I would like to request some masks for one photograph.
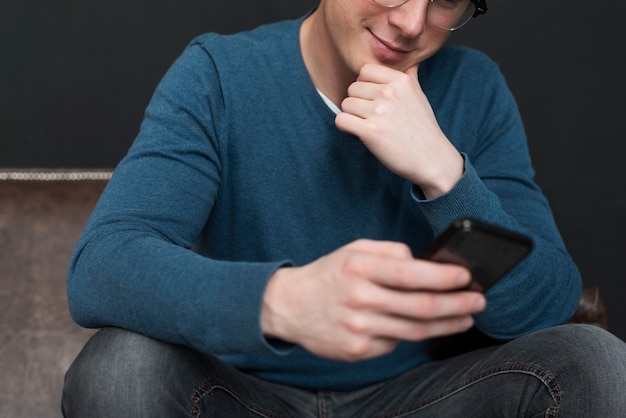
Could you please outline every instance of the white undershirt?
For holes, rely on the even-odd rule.
[[[341,113],[341,109],[336,105],[324,94],[318,89],[317,90],[321,97],[330,109],[336,114],[337,114]]]

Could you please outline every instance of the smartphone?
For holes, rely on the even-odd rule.
[[[465,266],[470,270],[472,277],[472,283],[469,289],[483,292],[487,290],[510,271],[532,251],[532,242],[530,238],[522,234],[507,229],[470,218],[459,218],[421,254],[419,258],[440,262],[458,264]]]

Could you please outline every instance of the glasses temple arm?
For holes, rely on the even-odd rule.
[[[481,14],[485,14],[487,12],[488,8],[486,2],[486,0],[470,0],[475,6],[476,7],[476,11],[474,12],[473,17],[476,17]]]

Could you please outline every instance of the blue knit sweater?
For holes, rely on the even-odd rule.
[[[465,174],[450,192],[433,200],[424,200],[418,188],[385,169],[356,138],[337,130],[333,114],[316,91],[304,65],[297,40],[301,19],[264,26],[250,32],[226,36],[207,34],[193,41],[161,81],[148,107],[138,137],[105,190],[77,246],[69,271],[68,289],[71,312],[78,323],[88,327],[118,326],[215,355],[241,369],[266,379],[307,388],[352,389],[386,379],[429,360],[422,343],[402,343],[391,355],[352,364],[323,360],[298,347],[272,345],[263,337],[260,325],[261,298],[270,275],[280,266],[305,264],[357,238],[403,241],[417,254],[457,217],[471,216],[527,233],[536,244],[532,255],[488,293],[488,309],[476,317],[478,328],[495,338],[508,339],[563,322],[575,311],[580,294],[580,277],[561,240],[546,201],[535,183],[522,124],[514,101],[496,65],[478,51],[448,46],[419,67],[419,78],[444,132],[465,157]]]

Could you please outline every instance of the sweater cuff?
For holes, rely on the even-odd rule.
[[[486,219],[495,206],[491,198],[492,194],[486,187],[464,152],[460,154],[464,159],[464,173],[451,190],[433,199],[426,199],[418,186],[414,185],[411,189],[411,195],[432,227],[434,236],[438,236],[442,233],[457,219],[461,217],[468,217],[480,219]]]
[[[278,268],[291,265],[290,261],[283,261],[274,263],[235,263],[232,268],[225,276],[232,279],[220,282],[220,289],[214,293],[217,297],[208,304],[209,310],[204,316],[212,319],[209,328],[208,335],[204,335],[205,341],[194,344],[204,346],[202,351],[211,352],[208,346],[217,347],[217,352],[211,353],[219,355],[227,355],[240,352],[270,352],[281,355],[289,353],[293,345],[280,341],[266,338],[262,331],[260,318],[266,286],[272,275]],[[223,263],[222,267],[228,270],[232,267],[227,263]],[[196,335],[191,332],[186,335]]]

